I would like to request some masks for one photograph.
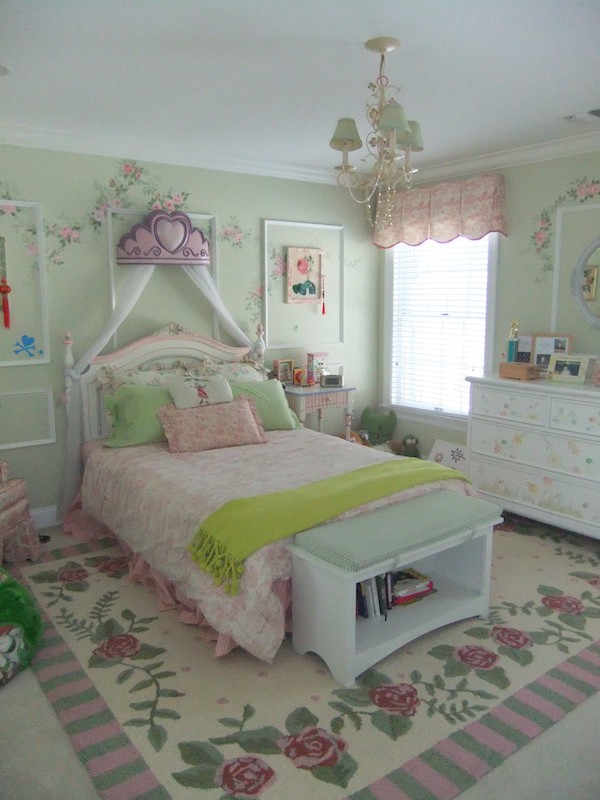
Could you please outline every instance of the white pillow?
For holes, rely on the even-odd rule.
[[[230,386],[226,379],[220,375],[203,377],[187,378],[181,378],[170,375],[166,377],[166,385],[177,409],[186,409],[198,407],[204,405],[213,405],[233,401],[233,394]]]

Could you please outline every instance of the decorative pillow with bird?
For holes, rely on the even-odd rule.
[[[30,593],[6,571],[0,568],[0,687],[6,683],[29,664],[36,650],[42,630],[42,621],[39,609]]]

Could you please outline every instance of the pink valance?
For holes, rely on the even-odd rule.
[[[400,243],[417,246],[429,238],[443,244],[461,236],[471,239],[479,239],[492,231],[506,234],[504,178],[499,175],[477,177],[461,181],[452,181],[395,193],[391,208],[378,215],[381,222],[375,229],[373,239],[375,245],[382,248],[388,248]],[[385,195],[378,201],[385,203]]]

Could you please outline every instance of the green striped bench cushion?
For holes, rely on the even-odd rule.
[[[296,534],[293,544],[317,557],[347,571],[358,571],[428,544],[435,543],[462,531],[498,521],[501,513],[500,507],[483,499],[467,496],[448,490],[441,490],[410,499],[401,503],[380,508],[367,514],[324,525]]]

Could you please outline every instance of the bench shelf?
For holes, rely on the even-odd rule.
[[[433,543],[404,552],[400,557],[381,562],[359,571],[351,571],[340,568],[293,544],[289,545],[293,562],[292,593],[293,625],[293,649],[299,653],[315,652],[324,660],[336,681],[343,685],[351,685],[357,676],[409,642],[431,631],[460,620],[488,614],[489,602],[493,526],[502,520],[499,516],[493,521],[449,535]],[[356,583],[367,578],[411,566],[432,578],[436,591],[412,604],[392,608],[386,617],[364,618],[356,615]]]

